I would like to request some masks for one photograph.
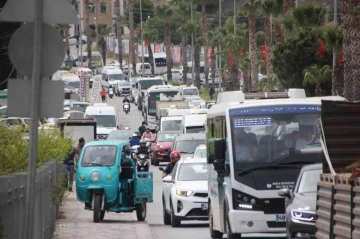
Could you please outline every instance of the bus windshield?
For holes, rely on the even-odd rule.
[[[288,163],[293,159],[288,152],[294,152],[299,155],[306,154],[302,160],[310,160],[309,152],[317,155],[321,155],[322,151],[319,140],[315,135],[314,129],[320,115],[320,106],[265,106],[267,107],[245,108],[232,110],[231,116],[232,147],[233,145],[234,170],[241,170],[259,164],[274,164],[287,162]]]
[[[142,80],[140,81],[141,85],[141,89],[144,90],[145,90],[151,87],[151,86],[158,85],[163,85],[164,83],[165,82],[161,79],[150,79],[152,80],[146,79],[148,80]]]
[[[166,58],[155,58],[154,61],[155,61],[155,65],[158,67],[166,66]]]

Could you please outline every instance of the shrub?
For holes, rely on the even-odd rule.
[[[1,124],[0,125],[0,143],[1,147],[0,154],[0,175],[4,175],[19,172],[26,171],[28,164],[28,156],[29,146],[28,133],[21,128],[8,128]],[[72,145],[72,141],[67,138],[63,138],[60,130],[58,129],[48,131],[42,130],[39,131],[38,144],[38,153],[37,166],[40,167],[47,162],[55,158],[60,160],[64,160]]]

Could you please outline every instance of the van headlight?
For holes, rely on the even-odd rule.
[[[192,191],[187,190],[183,190],[177,189],[176,192],[177,195],[180,196],[187,197],[191,196],[192,192]]]
[[[94,172],[92,172],[91,175],[91,179],[94,181],[99,181],[100,177],[100,173],[96,171]]]

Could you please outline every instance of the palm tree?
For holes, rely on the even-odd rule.
[[[284,11],[283,4],[284,4],[284,0],[269,0],[273,2],[272,14],[274,22],[275,36],[276,43],[281,43],[285,40],[284,39],[283,27],[281,23],[281,18]]]
[[[145,42],[147,45],[149,57],[149,62],[151,66],[152,74],[154,74],[154,69],[155,71],[154,65],[153,50],[152,52],[151,44],[156,42],[158,39],[158,32],[156,27],[151,24],[153,20],[157,20],[154,18],[150,18],[146,23],[144,27],[144,38]]]
[[[314,93],[315,91],[315,96],[321,96],[322,94],[322,90],[321,85],[331,80],[331,75],[332,75],[331,71],[331,67],[329,65],[325,65],[321,67],[317,65],[313,65],[309,67],[305,69],[304,68],[303,74],[304,72],[304,78],[303,85],[306,86],[315,86]]]
[[[334,26],[326,29],[324,35],[325,35],[325,39],[326,45],[329,50],[333,50],[335,54],[334,53],[335,59],[334,58],[333,60],[332,83],[332,94],[334,95],[338,95],[343,96],[344,94],[344,63],[340,58],[341,51],[342,45],[342,32],[340,27],[338,26]]]
[[[119,53],[118,58],[120,64],[120,68],[123,69],[122,63],[123,59],[122,44],[122,18],[120,14],[121,11],[120,0],[115,0],[114,6],[115,10],[116,18],[116,28],[118,44]]]
[[[134,75],[136,75],[136,61],[135,48],[134,50],[135,45],[135,41],[134,22],[134,16],[133,18],[134,10],[134,4],[133,0],[128,0],[129,19],[130,36],[129,47],[130,58],[132,65],[133,76]]]
[[[98,42],[97,40],[97,45],[100,50],[101,55],[103,60],[103,64],[106,65],[106,57],[107,49],[106,38],[112,31],[112,27],[108,27],[105,25],[98,25],[97,30],[97,32],[93,30],[91,32],[91,37],[96,38],[97,36]]]
[[[270,20],[273,9],[275,4],[274,1],[263,0],[262,3],[262,9],[265,15],[265,24],[264,28],[265,32],[265,36],[266,56],[266,72],[268,77],[270,77],[273,73],[272,69],[271,60],[273,54],[272,33],[271,20]]]
[[[208,32],[208,43],[212,50],[211,51],[211,61],[210,66],[211,64],[211,71],[212,81],[213,85],[215,83],[216,73],[216,55],[222,53],[216,53],[215,48],[223,44],[223,43],[226,33],[224,28],[217,28],[213,30]],[[220,76],[220,71],[219,74]]]
[[[173,9],[167,4],[161,4],[156,10],[157,14],[162,21],[164,26],[164,38],[166,50],[166,54],[167,76],[168,81],[171,81],[172,79],[171,66],[172,68],[172,61],[171,40],[170,19],[173,13]]]
[[[249,29],[250,51],[251,66],[251,70],[252,90],[258,91],[258,65],[257,52],[256,31],[255,16],[258,10],[261,3],[259,0],[250,0],[246,5],[246,9],[248,13]]]
[[[189,34],[193,34],[194,40],[194,64],[195,80],[195,84],[200,90],[200,60],[201,46],[203,42],[203,38],[201,35],[201,27],[200,22],[195,20],[196,21],[192,21],[188,22],[188,24],[187,28],[189,32]]]
[[[85,22],[85,31],[87,38],[87,55],[88,59],[91,59],[92,55],[92,51],[91,47],[92,43],[91,38],[91,32],[89,20],[89,0],[85,0],[84,2],[85,8],[84,14]],[[89,60],[88,63],[88,68],[92,68],[91,60]],[[81,60],[83,60],[82,58]]]

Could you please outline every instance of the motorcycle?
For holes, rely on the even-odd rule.
[[[110,99],[113,98],[114,94],[114,92],[113,88],[109,88],[109,92],[108,92]]]
[[[127,102],[125,102],[123,106],[123,109],[126,114],[128,114],[130,110],[130,104]]]
[[[130,151],[131,155],[131,157],[135,162],[136,156],[137,149],[141,146],[139,145],[135,145],[133,146],[132,146]]]
[[[140,172],[147,172],[149,171],[149,167],[148,158],[145,154],[141,154],[137,157],[137,161],[136,163],[137,167],[137,171]]]

